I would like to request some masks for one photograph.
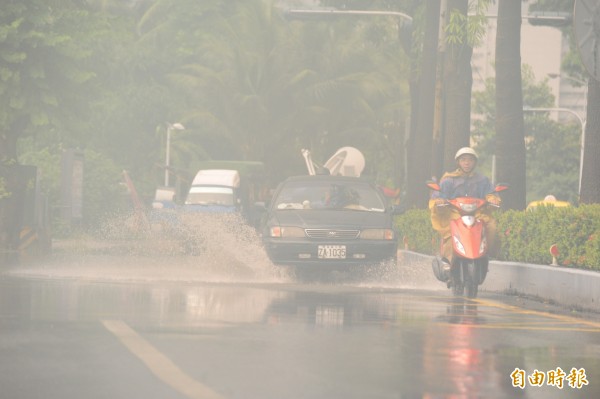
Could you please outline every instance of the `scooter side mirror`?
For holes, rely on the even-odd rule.
[[[494,190],[496,192],[504,191],[508,189],[509,187],[509,185],[504,183],[497,183]]]
[[[426,182],[427,186],[431,189],[435,191],[440,191],[440,187],[438,183],[432,180],[430,180]]]

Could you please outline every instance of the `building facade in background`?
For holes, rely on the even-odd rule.
[[[547,79],[555,99],[554,107],[570,109],[575,112],[584,120],[586,116],[586,93],[587,85],[575,80],[561,73],[561,63],[563,56],[569,52],[569,43],[558,28],[532,25],[524,18],[521,30],[521,62],[530,66],[537,82]],[[473,79],[473,91],[477,92],[485,90],[485,80],[495,76],[495,47],[496,41],[497,13],[498,5],[493,3],[488,11],[488,22],[485,35],[480,45],[474,48],[472,59]],[[567,112],[555,112],[550,116],[557,120],[571,120],[576,118]],[[533,3],[537,0],[523,0],[522,5],[523,17],[528,15],[529,4]]]

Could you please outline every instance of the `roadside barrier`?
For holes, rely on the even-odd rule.
[[[529,296],[552,302],[573,309],[600,312],[600,273],[592,271],[556,266],[510,262],[490,261],[488,274],[485,281],[480,287],[480,291],[486,291]],[[406,262],[426,262],[429,266],[434,257],[406,250],[400,250],[401,258]]]

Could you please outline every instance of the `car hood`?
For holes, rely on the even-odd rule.
[[[274,211],[270,222],[285,226],[296,226],[306,228],[388,228],[393,224],[389,213],[379,212],[332,210],[283,210],[283,211]]]

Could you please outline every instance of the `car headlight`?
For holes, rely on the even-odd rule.
[[[361,239],[384,240],[394,240],[394,233],[392,229],[366,229],[361,231],[360,237]]]
[[[287,226],[272,226],[269,231],[271,237],[286,238],[298,238],[305,237],[305,230],[299,227]]]

